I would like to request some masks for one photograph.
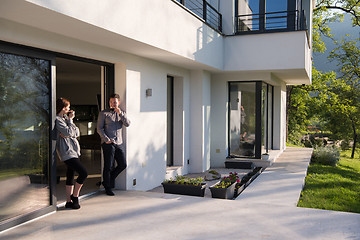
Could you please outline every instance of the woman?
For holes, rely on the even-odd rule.
[[[57,139],[56,144],[56,150],[60,160],[64,162],[67,166],[66,181],[66,201],[65,208],[79,209],[80,207],[78,198],[79,194],[84,182],[87,177],[87,171],[84,167],[79,160],[80,152],[80,146],[76,138],[80,135],[78,127],[73,123],[73,119],[75,116],[75,112],[70,109],[70,103],[67,99],[63,98],[59,98],[56,103],[56,110],[57,114],[55,122],[56,135]],[[79,175],[74,186],[74,172],[77,172]]]

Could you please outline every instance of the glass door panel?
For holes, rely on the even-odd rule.
[[[43,59],[21,56],[0,52],[0,222],[10,218],[32,212],[50,205],[50,194],[48,166],[49,156],[49,123],[50,95],[49,90],[51,75],[51,62]]]
[[[229,104],[230,126],[229,130],[230,148],[229,155],[235,157],[255,157],[255,107],[256,109],[255,101],[255,97],[256,87],[255,83],[230,83],[229,100]]]

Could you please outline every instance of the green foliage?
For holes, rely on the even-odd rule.
[[[299,145],[300,134],[304,131],[312,118],[319,118],[322,123],[322,129],[331,131],[338,140],[347,139],[351,139],[355,142],[353,152],[354,153],[358,136],[360,121],[359,111],[360,107],[360,91],[359,87],[360,65],[360,54],[358,46],[358,41],[348,41],[345,39],[335,43],[338,45],[330,54],[330,59],[335,60],[341,64],[338,65],[341,76],[337,77],[334,72],[324,73],[320,72],[313,68],[312,75],[312,85],[308,86],[288,86],[287,93],[287,130],[288,128],[287,139],[289,143]],[[313,19],[313,51],[323,52],[327,49],[321,38],[326,37],[333,38],[328,24],[335,21],[342,21],[344,14],[351,14],[354,26],[360,27],[360,1],[348,0],[317,0],[315,5]]]
[[[350,159],[351,151],[341,152],[341,159],[337,166],[324,165],[313,163],[309,165],[307,176],[305,180],[305,185],[298,203],[299,207],[315,208],[320,209],[341,211],[348,212],[360,213],[360,201],[359,197],[360,187],[359,180],[360,182],[360,159]]]
[[[289,131],[288,139],[287,144],[289,146],[303,146],[303,144],[301,140],[302,140],[303,134],[299,131],[293,130],[295,129],[291,127],[293,126],[290,126],[291,130],[292,131]]]
[[[311,159],[311,163],[316,163],[325,165],[336,166],[340,159],[340,153],[338,149],[336,147],[332,146],[322,146],[314,148],[313,154]]]
[[[177,175],[175,178],[176,179],[171,178],[168,180],[164,180],[163,183],[172,183],[176,184],[193,185],[203,185],[201,184],[205,181],[203,177],[191,178],[184,176]]]
[[[331,30],[328,25],[329,23],[333,22],[338,21],[342,22],[344,14],[349,14],[352,16],[353,26],[360,26],[360,1],[352,0],[317,0],[313,12],[313,51],[319,52],[323,52],[327,49],[321,37],[328,37],[332,38]]]
[[[229,176],[223,177],[219,183],[214,186],[216,188],[227,188],[234,183],[238,183],[240,182],[239,175],[235,172],[231,172],[230,171]]]
[[[354,155],[356,144],[360,129],[360,50],[358,41],[347,41],[345,37],[341,41],[336,42],[337,46],[329,55],[329,59],[336,59],[339,63],[340,76],[335,80],[326,81],[321,93],[318,98],[319,106],[319,116],[324,120],[326,128],[330,130],[340,139],[352,139],[355,143],[353,147],[352,157]]]
[[[42,169],[41,168],[37,169],[29,168],[13,168],[15,169],[10,169],[0,170],[0,180],[3,180],[15,177],[22,176],[30,174],[36,174],[42,171]]]

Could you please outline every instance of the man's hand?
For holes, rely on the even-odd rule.
[[[118,113],[118,114],[122,114],[120,113],[122,112],[120,108],[116,107],[115,109],[114,107],[114,111]]]
[[[67,137],[61,133],[60,134],[59,133],[60,137],[65,138]]]

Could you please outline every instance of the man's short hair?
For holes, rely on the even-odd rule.
[[[110,95],[110,99],[113,98],[117,98],[120,102],[120,95],[115,93]]]

